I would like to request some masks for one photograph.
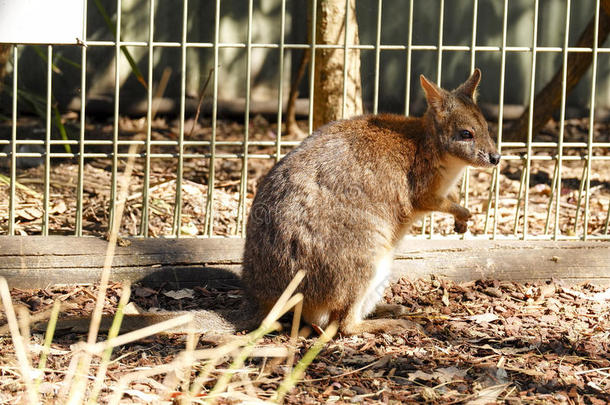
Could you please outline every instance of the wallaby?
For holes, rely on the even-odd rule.
[[[448,92],[420,76],[429,107],[423,117],[417,118],[394,115],[367,115],[331,123],[319,129],[273,167],[260,184],[251,209],[248,223],[242,276],[245,289],[263,313],[267,312],[299,269],[308,271],[298,290],[304,294],[303,316],[306,321],[324,327],[331,321],[337,321],[342,334],[385,331],[409,327],[403,319],[364,319],[373,312],[400,312],[401,307],[379,303],[390,278],[394,248],[416,218],[432,210],[453,214],[457,232],[465,232],[470,212],[447,197],[467,166],[493,167],[501,160],[488,131],[488,126],[476,103],[476,90],[482,74],[477,68],[469,79],[454,91]]]
[[[451,92],[437,86],[422,75],[420,79],[429,108],[421,118],[387,114],[362,116],[330,123],[317,130],[273,167],[260,183],[248,218],[242,278],[248,301],[243,307],[249,310],[224,312],[219,316],[207,310],[195,313],[198,328],[219,333],[250,328],[268,312],[298,270],[302,269],[308,272],[297,290],[304,294],[303,317],[308,322],[324,328],[331,321],[338,322],[340,331],[345,335],[367,332],[391,331],[411,327],[405,319],[366,319],[372,312],[400,314],[402,306],[379,304],[390,278],[394,247],[416,219],[431,211],[450,213],[455,217],[455,231],[466,232],[470,212],[451,197],[451,191],[467,166],[490,167],[497,165],[500,159],[484,118],[476,103],[476,92],[481,76],[480,70],[476,69],[467,81]],[[125,329],[132,329],[170,318],[176,313],[158,313],[124,318]]]

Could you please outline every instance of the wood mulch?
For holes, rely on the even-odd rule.
[[[556,281],[538,284],[492,281],[457,283],[435,278],[428,280],[400,280],[386,291],[386,301],[405,305],[408,312],[407,318],[421,325],[422,331],[411,330],[400,334],[366,334],[349,337],[337,337],[328,343],[306,371],[302,381],[286,397],[286,403],[496,403],[603,404],[610,400],[610,290],[590,285],[568,286]],[[202,287],[176,291],[133,286],[132,301],[144,309],[160,308],[171,310],[238,308],[243,296],[240,290],[215,290]],[[185,348],[185,335],[172,334],[152,337],[115,349],[105,384],[111,387],[122,376],[134,370],[150,368],[169,363]],[[15,304],[35,314],[49,309],[55,299],[59,299],[67,304],[66,315],[85,315],[93,309],[96,286],[77,286],[28,291],[12,290]],[[286,359],[251,358],[237,373],[232,390],[263,400],[270,398],[286,375]],[[59,401],[58,394],[77,341],[84,340],[84,336],[71,334],[55,337],[41,390],[47,403]],[[23,393],[11,338],[0,338],[0,403],[15,402]],[[159,390],[159,383],[164,381],[163,375],[154,379],[142,379],[133,383],[124,399],[125,403],[178,400],[181,394]],[[266,336],[258,347],[288,347],[290,343],[287,332]],[[115,284],[108,291],[105,312],[112,313],[116,307],[121,285]],[[297,360],[313,345],[316,334],[299,338],[295,347]],[[43,335],[33,334],[30,345],[33,364],[37,364]],[[217,375],[231,363],[227,357],[217,365]],[[213,347],[208,339],[201,338],[196,348]],[[108,387],[103,391],[102,404],[112,393]],[[209,390],[214,385],[215,377],[204,386]],[[220,403],[238,403],[235,399],[223,399]]]

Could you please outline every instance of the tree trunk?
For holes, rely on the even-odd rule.
[[[11,52],[14,46],[10,44],[0,44],[0,91],[2,91],[3,81],[6,74],[6,66],[8,62],[11,57]]]
[[[357,115],[362,114],[363,110],[362,103],[360,65],[360,53],[358,49],[352,49],[348,51],[347,63],[345,67],[347,71],[347,78],[344,84],[344,61],[345,55],[343,49],[321,49],[316,51],[315,60],[314,111],[313,123],[314,129],[332,121]],[[316,43],[323,44],[344,45],[346,40],[348,45],[358,45],[359,41],[356,14],[356,0],[349,0],[347,35],[345,34],[346,12],[346,0],[318,0],[317,10]],[[346,86],[346,100],[343,99],[343,90]],[[343,108],[345,102],[345,111]]]

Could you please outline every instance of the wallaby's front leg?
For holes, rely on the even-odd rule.
[[[459,201],[457,193],[453,192],[448,194],[448,198],[451,202],[457,204],[461,208],[468,212],[468,218],[465,220],[460,219],[454,215],[454,231],[459,234],[465,233],[468,229],[468,225],[467,220],[470,219],[471,215],[468,209],[459,205]]]
[[[449,198],[437,196],[432,196],[421,203],[421,209],[429,211],[436,211],[448,213],[454,216],[455,222],[455,231],[459,233],[465,233],[468,227],[467,222],[471,217],[470,211],[466,208],[450,200]]]

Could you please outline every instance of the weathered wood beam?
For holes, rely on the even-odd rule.
[[[427,277],[432,274],[458,281],[489,279],[529,281],[557,278],[572,283],[590,281],[597,284],[610,285],[610,243],[597,241],[544,241],[424,240],[406,239],[398,247],[394,264],[394,275],[412,278]],[[139,281],[149,285],[169,284],[178,287],[198,285],[218,286],[238,284],[243,246],[242,239],[215,238],[211,239],[127,239],[129,246],[118,246],[112,263],[111,280],[118,281],[124,280]],[[5,277],[11,287],[26,288],[38,288],[56,284],[96,283],[100,276],[108,242],[93,237],[49,236],[29,236],[25,237],[0,237],[0,276]]]

